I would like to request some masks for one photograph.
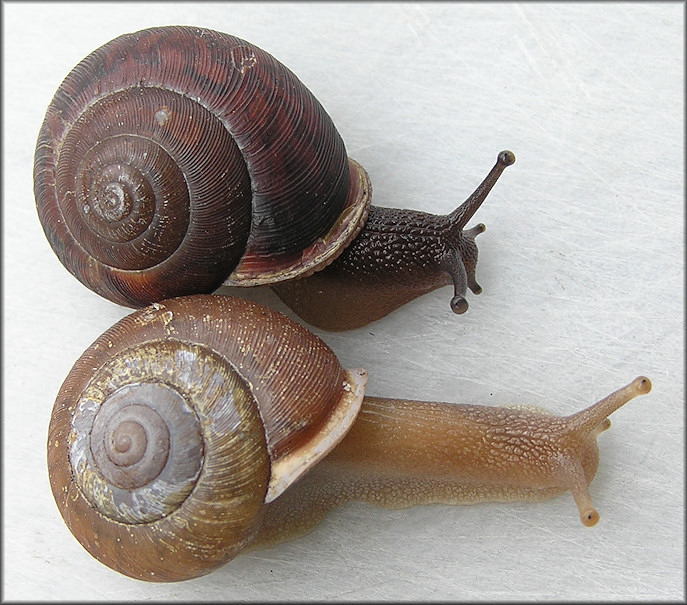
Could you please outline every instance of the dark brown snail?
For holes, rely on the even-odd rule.
[[[457,314],[467,311],[466,289],[478,293],[475,237],[485,226],[465,227],[514,155],[504,150],[486,179],[460,208],[445,216],[370,206],[371,185],[365,169],[348,157],[342,139],[322,106],[293,73],[264,51],[243,40],[211,30],[187,27],[159,27],[117,37],[82,60],[64,80],[49,106],[37,142],[34,171],[34,188],[39,216],[49,242],[65,267],[90,289],[122,305],[138,306],[180,295],[212,292],[221,285],[272,285],[283,301],[308,322],[334,331],[356,327],[379,318],[420,295],[452,283],[455,291],[450,305]]]
[[[246,549],[289,538],[308,530],[331,508],[353,498],[396,507],[431,502],[460,503],[493,500],[542,500],[571,489],[584,525],[594,525],[598,519],[588,489],[600,459],[595,437],[610,426],[609,415],[630,399],[651,390],[649,379],[640,377],[589,408],[563,418],[538,409],[486,407],[363,397],[366,378],[365,370],[344,370],[331,350],[316,336],[281,314],[249,301],[224,296],[198,295],[165,301],[132,313],[101,335],[76,363],[58,394],[49,428],[48,461],[53,495],[69,528],[91,554],[115,570],[136,578],[155,581],[183,580],[210,572]]]

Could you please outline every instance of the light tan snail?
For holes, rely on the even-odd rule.
[[[467,311],[466,291],[481,292],[475,276],[478,253],[475,238],[485,226],[466,227],[506,167],[516,161],[513,152],[501,151],[492,170],[469,198],[447,216],[371,206],[371,182],[365,170],[347,155],[344,142],[324,108],[292,72],[265,51],[239,38],[207,29],[175,26],[152,28],[116,38],[88,55],[67,75],[49,106],[37,140],[34,169],[34,189],[38,214],[50,244],[65,267],[86,286],[116,303],[136,307],[175,296],[212,292],[224,283],[234,286],[271,285],[284,302],[308,323],[335,331],[361,326],[436,288],[453,284],[452,310],[458,314]]]
[[[460,503],[496,500],[541,500],[571,490],[584,525],[594,525],[599,517],[592,504],[588,487],[600,461],[596,437],[611,425],[608,416],[630,399],[650,391],[650,381],[642,376],[583,411],[561,418],[541,410],[435,403],[364,397],[366,371],[343,369],[332,351],[319,338],[279,313],[248,301],[222,296],[200,295],[169,300],[134,312],[101,335],[77,361],[58,394],[49,428],[48,461],[52,490],[64,520],[82,545],[95,557],[118,572],[147,581],[176,581],[207,574],[248,548],[292,537],[310,529],[330,508],[353,498],[396,507],[435,502]]]

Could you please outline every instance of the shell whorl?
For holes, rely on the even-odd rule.
[[[323,254],[322,248],[340,248],[355,235],[366,215],[370,187],[363,169],[347,158],[344,143],[323,107],[293,73],[266,52],[238,38],[210,30],[187,27],[160,27],[120,36],[91,53],[69,73],[50,104],[38,138],[34,168],[34,188],[39,216],[49,241],[63,264],[85,285],[113,301],[133,307],[179,295],[213,291],[233,272],[235,280],[272,280],[309,271],[319,263],[331,261],[332,251]]]
[[[252,539],[258,528],[270,470],[261,421],[245,382],[215,353],[194,345],[159,340],[128,347],[103,364],[78,394],[86,379],[72,372],[62,388],[50,426],[49,467],[53,492],[61,512],[72,533],[93,556],[119,572],[142,579],[177,580],[205,574],[233,557]],[[86,360],[97,363],[97,349]]]
[[[351,425],[362,402],[364,378],[356,385],[351,372],[343,370],[330,349],[320,340],[280,314],[250,302],[223,296],[195,296],[170,300],[135,312],[108,329],[78,360],[58,393],[49,430],[48,462],[53,495],[70,530],[91,554],[120,573],[147,580],[172,581],[204,575],[234,557],[251,541],[260,527],[264,505],[335,446]]]

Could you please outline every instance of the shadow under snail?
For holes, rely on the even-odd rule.
[[[70,530],[93,556],[120,573],[144,580],[177,582],[210,572],[243,551],[308,532],[328,510],[347,500],[361,500],[393,507],[421,504],[546,499],[571,489],[583,524],[593,526],[599,517],[592,504],[588,487],[600,461],[596,437],[610,426],[609,415],[633,397],[650,392],[651,382],[642,376],[586,409],[563,418],[533,407],[491,407],[364,397],[366,372],[360,369],[344,370],[328,346],[308,330],[279,313],[249,301],[226,296],[199,295],[168,300],[131,313],[100,336],[77,361],[58,393],[49,429],[48,462],[53,495]]]
[[[38,213],[49,242],[64,266],[90,289],[119,304],[136,307],[175,296],[214,292],[220,285],[248,286],[270,284],[280,298],[308,323],[330,330],[352,329],[380,318],[409,301],[442,286],[453,284],[452,310],[458,314],[467,311],[466,291],[481,292],[475,276],[478,252],[475,239],[485,226],[465,227],[504,170],[516,160],[512,151],[502,151],[487,177],[464,203],[448,216],[371,206],[371,183],[365,170],[348,156],[342,139],[323,107],[294,74],[265,51],[241,39],[207,29],[169,25],[120,36],[91,53],[69,73],[50,103],[38,138],[34,168],[34,188]]]

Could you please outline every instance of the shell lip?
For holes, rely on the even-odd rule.
[[[366,222],[371,201],[372,188],[369,176],[363,167],[352,158],[348,158],[350,183],[349,192],[345,207],[339,218],[329,231],[302,251],[296,254],[275,255],[268,258],[247,250],[236,268],[224,282],[224,286],[253,286],[266,285],[299,277],[305,277],[324,268],[335,260],[359,233]]]
[[[360,368],[344,370],[344,393],[330,417],[316,436],[307,443],[297,448],[273,463],[265,502],[269,503],[275,499],[332,450],[344,437],[356,419],[362,404],[368,376],[367,370]]]

